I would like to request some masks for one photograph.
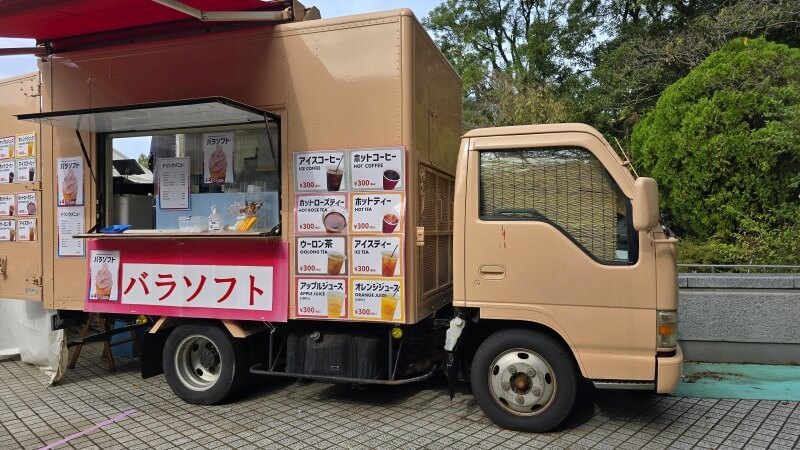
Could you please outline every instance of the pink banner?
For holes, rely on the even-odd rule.
[[[288,321],[288,244],[284,242],[221,240],[191,240],[181,241],[140,239],[116,240],[89,240],[87,291],[84,311],[89,312],[156,315],[180,317],[283,322]]]

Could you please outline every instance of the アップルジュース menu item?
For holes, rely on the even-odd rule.
[[[8,136],[0,138],[0,159],[5,159],[14,158],[15,144],[15,136]]]

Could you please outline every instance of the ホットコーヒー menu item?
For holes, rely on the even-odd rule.
[[[58,158],[57,162],[58,200],[58,206],[66,206],[83,205],[84,201],[83,190],[83,157],[75,156],[77,157]]]
[[[378,148],[374,149],[354,150],[350,152],[351,176],[351,189],[355,191],[364,190],[379,190],[388,191],[404,189],[404,148]]]
[[[16,175],[16,162],[13,160],[9,160],[5,161],[0,161],[0,184],[5,184],[14,183]]]

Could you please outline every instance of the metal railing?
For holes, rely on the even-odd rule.
[[[800,265],[762,265],[740,264],[678,264],[678,272],[681,273],[800,273]]]

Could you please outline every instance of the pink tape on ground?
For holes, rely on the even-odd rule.
[[[136,412],[136,409],[130,409],[104,421],[98,423],[77,433],[68,436],[60,440],[41,448],[40,450],[49,450],[66,443],[72,440],[90,433],[106,426],[117,422]]]

